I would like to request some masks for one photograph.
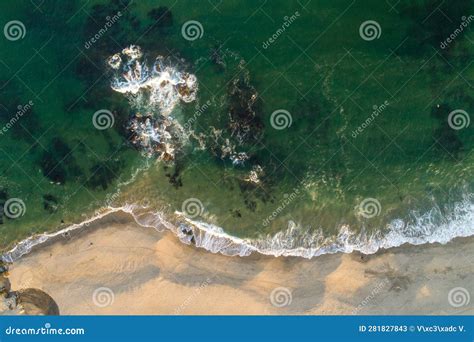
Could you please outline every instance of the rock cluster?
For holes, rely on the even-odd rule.
[[[22,289],[17,291],[12,291],[10,282],[8,278],[8,266],[0,262],[0,315],[59,315],[59,309],[56,303],[48,294],[41,290],[33,288]]]

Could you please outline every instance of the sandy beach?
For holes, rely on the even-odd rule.
[[[311,314],[320,315],[351,314],[474,314],[473,301],[469,298],[474,292],[474,237],[457,239],[445,245],[404,246],[365,256],[358,253],[325,255],[308,260],[299,258],[279,258],[254,255],[245,258],[223,256],[182,244],[172,233],[139,226],[127,214],[111,214],[80,230],[35,248],[31,253],[10,265],[8,276],[13,290],[36,288],[44,291],[54,299],[62,315],[87,314],[166,314],[242,314],[246,315]]]

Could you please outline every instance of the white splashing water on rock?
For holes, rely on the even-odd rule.
[[[140,147],[144,154],[150,157],[153,156],[166,161],[174,160],[176,150],[186,143],[187,137],[182,127],[173,117],[172,112],[180,102],[189,103],[196,99],[198,84],[196,77],[192,74],[178,70],[178,67],[162,56],[158,56],[152,64],[148,63],[140,47],[132,45],[112,56],[106,60],[114,73],[111,83],[111,88],[115,91],[125,94],[129,101],[134,112],[129,121],[128,128],[132,134],[132,143]]]
[[[132,45],[119,53],[112,56],[108,59],[108,64],[115,72],[115,76],[112,81],[112,89],[118,92],[126,94],[131,102],[133,107],[140,109],[144,108],[156,115],[160,115],[165,116],[169,115],[180,101],[187,103],[191,102],[195,100],[198,88],[198,83],[195,75],[177,70],[175,66],[171,65],[171,62],[162,56],[157,56],[153,64],[149,65],[144,57],[140,47]]]

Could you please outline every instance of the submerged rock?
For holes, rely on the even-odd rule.
[[[173,17],[172,13],[167,6],[161,6],[150,11],[149,11],[147,15],[151,19],[156,22],[154,24],[158,27],[169,27],[173,25]]]
[[[51,214],[57,211],[58,207],[58,199],[53,195],[49,194],[45,194],[44,196],[43,194],[43,209],[47,211],[47,212]]]
[[[257,92],[254,87],[250,84],[248,72],[245,70],[241,75],[233,80],[229,86],[228,92],[229,104],[228,112],[229,114],[229,129],[232,136],[237,138],[240,145],[249,142],[253,143],[259,140],[263,133],[264,126],[261,120],[260,103]]]

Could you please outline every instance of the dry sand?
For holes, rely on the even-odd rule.
[[[474,294],[474,237],[455,240],[446,245],[403,246],[365,257],[358,253],[326,255],[309,260],[297,258],[278,258],[255,255],[246,258],[224,256],[184,245],[172,234],[138,226],[126,216],[113,214],[100,220],[70,237],[50,242],[38,248],[12,265],[9,273],[12,289],[39,288],[54,298],[62,314],[303,314],[474,314],[474,302],[464,295]],[[453,297],[454,303],[465,304],[457,308],[448,301],[450,291],[459,286],[465,291]]]

